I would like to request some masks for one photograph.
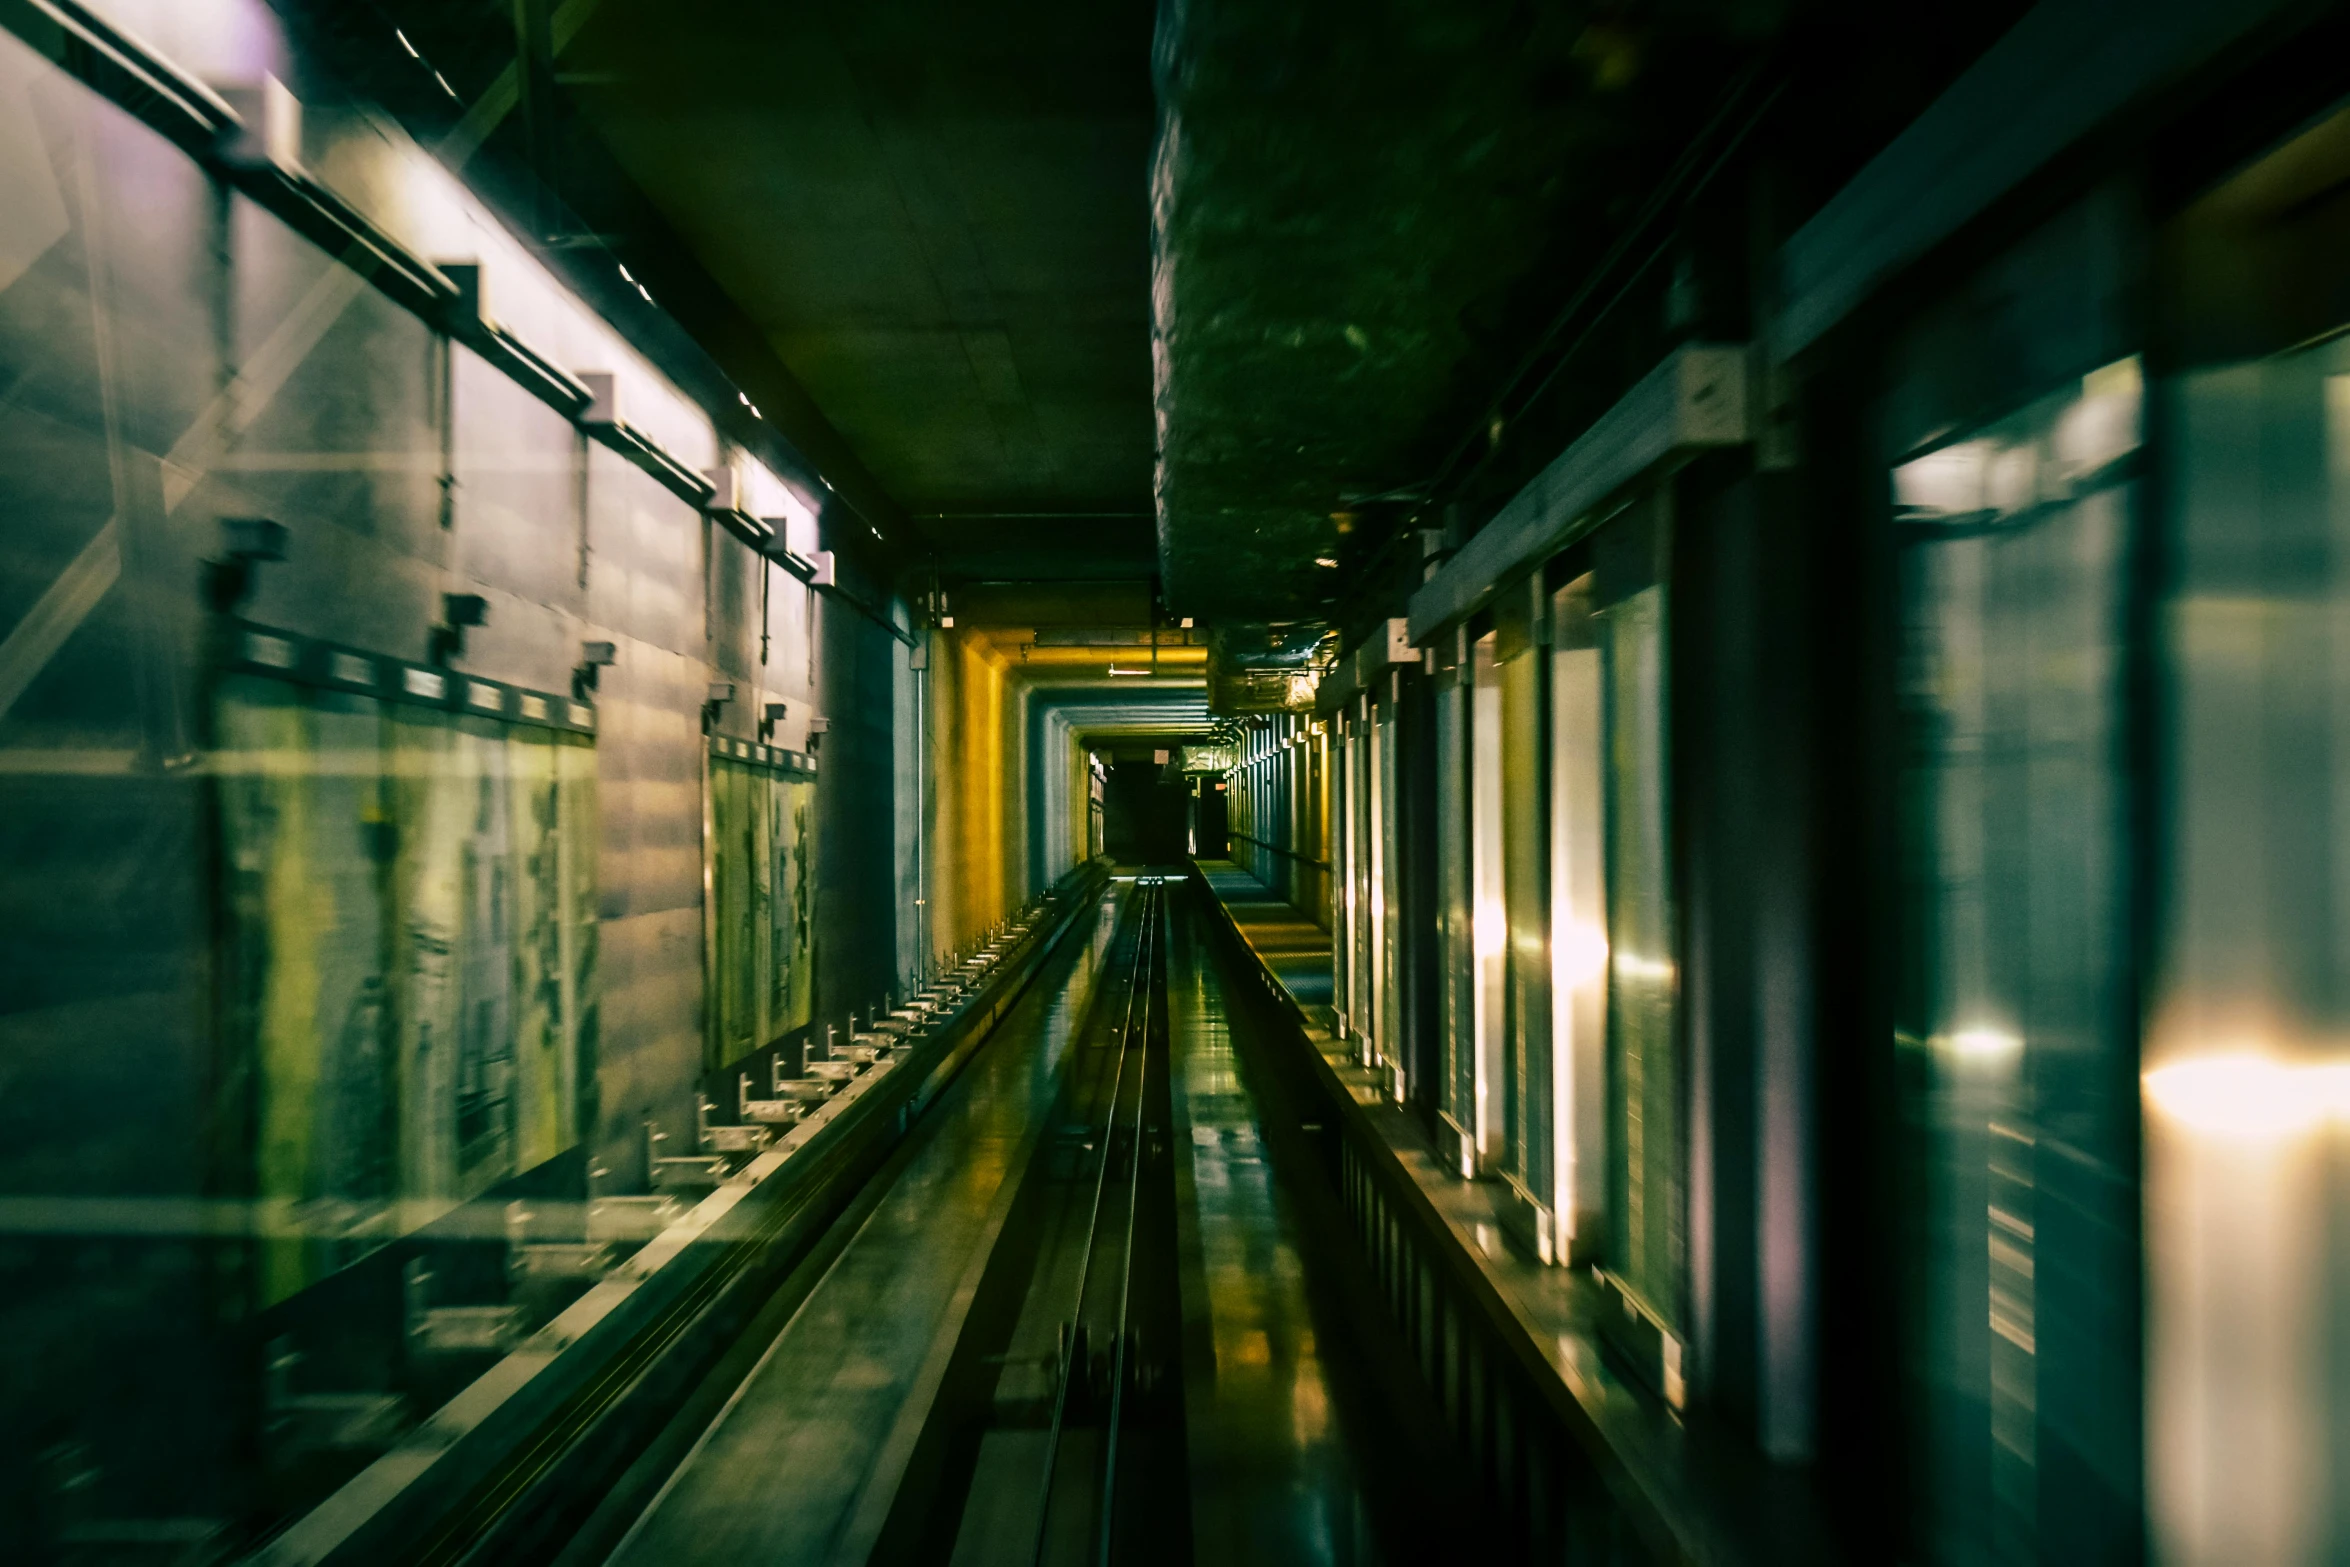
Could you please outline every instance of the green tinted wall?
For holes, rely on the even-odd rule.
[[[706,860],[709,888],[707,1067],[715,1071],[807,1024],[812,1016],[814,940],[815,780],[733,758],[710,758]]]
[[[248,1129],[260,1303],[274,1302],[573,1144],[593,1118],[596,922],[595,752],[585,735],[237,674],[217,691],[218,794],[228,962],[224,978],[226,1123]]]

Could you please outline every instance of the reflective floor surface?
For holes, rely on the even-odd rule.
[[[970,1562],[1095,1559],[1090,1523],[1035,1534],[1043,1434],[1001,1414],[1029,1383],[1049,1389],[1056,1302],[1067,1286],[1068,1189],[1090,1190],[1094,1143],[1077,1126],[1099,1101],[1100,1045],[1125,1006],[1135,887],[1115,885],[927,1117],[930,1123],[881,1176],[855,1230],[610,1558],[624,1567],[936,1559]],[[1349,1564],[1381,1561],[1357,1476],[1361,1471],[1316,1321],[1294,1215],[1268,1161],[1258,1113],[1236,1053],[1226,985],[1204,945],[1211,935],[1186,888],[1164,925],[1163,1057],[1152,1070],[1171,1181],[1157,1181],[1142,1228],[1171,1235],[1182,1332],[1167,1379],[1181,1387],[1178,1407],[1130,1438],[1143,1480],[1118,1482],[1138,1515],[1157,1507],[1162,1522],[1137,1541],[1127,1522],[1117,1560]],[[1099,1430],[1072,1427],[1060,1467],[1098,1465]],[[976,1428],[953,1459],[938,1431],[957,1421]],[[1155,1367],[1171,1358],[1153,1344],[1143,1351]],[[975,1397],[971,1365],[988,1362]]]

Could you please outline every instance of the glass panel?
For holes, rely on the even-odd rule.
[[[1473,644],[1471,669],[1470,802],[1474,1038],[1476,1043],[1473,1127],[1478,1164],[1496,1170],[1504,1161],[1506,1070],[1504,1055],[1507,931],[1503,819],[1502,705],[1494,634],[1488,633]]]
[[[1565,1261],[1597,1261],[1604,1243],[1605,1190],[1607,941],[1602,748],[1602,660],[1591,610],[1592,580],[1587,574],[1554,595],[1550,757],[1551,778],[1550,941],[1553,1053],[1554,1203]]]
[[[2134,1154],[2135,1092],[2124,961],[2123,618],[2141,391],[2135,360],[2114,365],[1893,471],[1904,617],[1901,870],[1906,944],[1896,1036],[1911,1200],[1909,1374],[1918,1412],[1923,1541],[1936,1561],[2103,1560],[2126,1554],[2136,1526]]]
[[[1686,1232],[1681,1076],[1676,1025],[1677,973],[1668,822],[1667,608],[1656,521],[1639,516],[1617,523],[1602,536],[1600,638],[1605,733],[1610,1103],[1610,1272],[1643,1314],[1666,1334],[1680,1339]]]
[[[1475,1027],[1472,892],[1465,722],[1470,693],[1457,672],[1438,689],[1436,701],[1437,756],[1436,781],[1439,846],[1442,1032],[1444,1067],[1441,1106],[1443,1116],[1459,1139],[1461,1174],[1472,1175],[1475,1119]]]
[[[1543,1214],[1552,1212],[1552,1104],[1547,885],[1549,877],[1543,784],[1542,653],[1529,634],[1522,609],[1497,670],[1501,724],[1504,910],[1506,922],[1506,1172],[1521,1195]],[[1537,1251],[1550,1261],[1556,1246],[1549,1219],[1537,1218]]]
[[[1401,912],[1398,819],[1399,798],[1397,779],[1396,718],[1392,699],[1378,709],[1377,734],[1378,772],[1376,778],[1378,804],[1374,815],[1373,840],[1377,862],[1374,890],[1379,971],[1378,998],[1379,1054],[1390,1069],[1389,1090],[1400,1102],[1404,1095],[1401,996],[1398,975]]]
[[[2350,1445],[2350,1179],[2341,1132],[2350,1119],[2350,343],[2340,338],[2297,353],[2196,371],[2164,385],[2176,575],[2161,627],[2169,669],[2167,891],[2146,1040],[2148,1470],[2153,1530],[2166,1561],[2336,1562],[2350,1555],[2350,1496],[2341,1479]],[[2309,238],[2308,278],[2340,278],[2338,185],[2328,225]]]

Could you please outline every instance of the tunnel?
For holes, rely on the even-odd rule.
[[[36,1567],[1415,1567],[1419,1564],[2259,1567],[2350,1557],[2350,15],[2304,0],[2014,0],[1936,8],[1831,0],[864,0],[0,0],[0,1560]]]

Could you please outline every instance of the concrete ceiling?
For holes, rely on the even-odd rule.
[[[1194,617],[1215,636],[1207,681],[1219,712],[1292,703],[1342,627],[1382,614],[1419,573],[1409,526],[1472,528],[1655,357],[1680,294],[1702,301],[1673,331],[1744,332],[1746,197],[1709,217],[1683,200],[1767,108],[1781,222],[1806,211],[2009,21],[2022,0],[1959,8],[1886,7],[1874,0],[1693,0],[1657,6],[1410,0],[1375,8],[1313,0],[879,0],[820,7],[796,0],[276,0],[313,31],[355,83],[430,134],[452,113],[437,72],[467,99],[516,66],[520,17],[552,16],[543,94],[498,133],[485,160],[551,189],[577,229],[545,243],[615,289],[614,256],[657,278],[663,308],[840,488],[912,589],[1040,585],[1087,601],[1062,623],[1105,625],[1103,584],[1129,584],[1130,626]],[[1718,258],[1726,286],[1680,271],[1691,256]],[[1052,615],[1020,607],[1001,623],[1050,624]]]
[[[603,0],[562,60],[566,92],[681,241],[762,334],[870,470],[939,551],[949,576],[1147,576],[1153,568],[1146,168],[1153,122],[1149,0],[882,0],[828,7],[757,0]]]
[[[1155,66],[1162,121],[1152,169],[1161,567],[1166,608],[1229,628],[1287,622],[1385,616],[1420,575],[1412,527],[1472,530],[1669,346],[1673,333],[1744,334],[1756,242],[1808,209],[2010,21],[2018,0],[1959,7],[1886,6],[1881,0],[1679,0],[1663,4],[1529,4],[1522,0],[1405,0],[1373,7],[1338,0],[1166,0]],[[1771,170],[1764,186],[1714,174],[1743,154]]]
[[[1158,64],[1165,121],[1156,166],[1156,332],[1163,365],[1156,410],[1163,443],[1161,546],[1171,608],[1220,621],[1297,619],[1336,604],[1341,552],[1357,520],[1383,504],[1423,497],[1426,477],[1540,321],[1604,250],[1624,197],[1655,177],[1723,89],[1723,51],[1679,46],[1671,71],[1641,75],[1617,55],[1629,45],[1578,6],[1530,7],[1511,0],[1468,0],[1363,10],[1334,4],[1278,6],[1199,0],[1179,8]]]

